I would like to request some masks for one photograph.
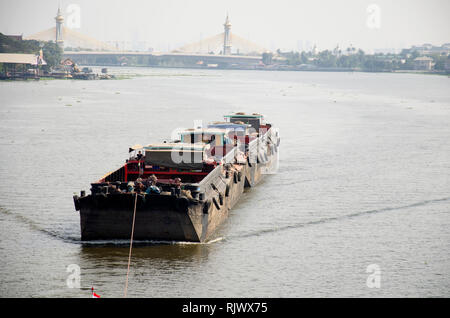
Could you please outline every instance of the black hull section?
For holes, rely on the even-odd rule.
[[[134,235],[135,240],[173,240],[200,241],[196,229],[196,225],[201,224],[203,216],[201,203],[187,204],[175,197],[162,195],[138,195],[136,205],[136,215]],[[88,240],[129,239],[131,235],[133,213],[136,196],[132,194],[121,194],[104,196],[100,194],[79,199],[80,211],[81,239]]]
[[[210,189],[207,194],[206,199],[202,201],[190,200],[170,195],[138,195],[136,205],[136,215],[134,235],[134,240],[154,240],[177,241],[204,242],[213,238],[217,229],[227,218],[230,210],[238,201],[244,190],[245,180],[245,168],[240,175],[233,175],[228,178],[219,178],[214,181],[217,190]],[[99,194],[78,198],[76,204],[80,211],[81,241],[97,240],[130,239],[135,199],[135,194],[112,194],[106,195]]]

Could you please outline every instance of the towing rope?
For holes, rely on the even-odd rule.
[[[136,211],[137,199],[138,195],[136,192],[135,200],[133,216],[132,226],[130,242],[130,247],[129,251],[128,264],[126,280],[125,288],[124,293],[124,298],[128,297],[127,296],[128,281],[130,266],[131,256],[132,250],[132,246],[134,233],[135,219]]]

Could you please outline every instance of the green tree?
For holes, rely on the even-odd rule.
[[[59,64],[62,58],[63,53],[61,48],[54,42],[51,41],[47,42],[41,42],[34,40],[18,40],[10,38],[0,32],[0,53],[21,53],[34,54],[39,55],[41,47],[43,51],[44,60],[48,63],[44,68],[49,69]]]
[[[316,65],[317,65],[321,67],[336,67],[337,65],[337,57],[334,55],[333,55],[331,51],[327,50],[323,51],[321,51],[318,55],[318,60],[315,61]]]
[[[45,60],[47,64],[46,68],[48,69],[60,64],[61,60],[62,60],[63,52],[61,48],[54,42],[50,41],[48,42],[44,42],[44,44],[42,48],[44,60]]]

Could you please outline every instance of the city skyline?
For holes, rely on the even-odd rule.
[[[145,50],[151,47],[156,51],[170,51],[187,44],[195,42],[223,31],[223,22],[228,12],[234,32],[249,40],[270,50],[298,51],[307,50],[316,45],[319,50],[332,49],[338,45],[343,49],[351,45],[369,52],[386,49],[398,49],[426,43],[441,45],[450,41],[450,23],[446,16],[450,9],[450,3],[444,0],[424,1],[367,1],[348,0],[343,2],[324,0],[312,3],[301,1],[280,0],[275,7],[271,1],[247,1],[243,3],[233,0],[226,3],[218,1],[186,1],[180,0],[145,2],[134,0],[125,2],[102,0],[91,2],[85,0],[71,1],[62,1],[48,0],[39,2],[17,1],[2,1],[0,5],[0,32],[7,34],[22,34],[26,36],[54,26],[54,21],[59,3],[66,20],[66,26],[105,42],[129,42],[132,48]]]

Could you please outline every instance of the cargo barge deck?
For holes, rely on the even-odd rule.
[[[227,219],[229,212],[238,201],[245,188],[255,186],[266,173],[273,173],[278,163],[278,151],[280,140],[278,133],[270,124],[265,123],[262,115],[237,113],[225,117],[227,121],[213,123],[204,128],[188,129],[180,133],[179,139],[169,143],[152,144],[145,146],[135,145],[129,149],[130,157],[122,167],[104,176],[98,181],[91,184],[91,193],[87,196],[84,190],[73,197],[75,208],[80,213],[81,241],[126,239],[130,238],[135,203],[136,208],[134,240],[151,240],[205,242],[214,238],[218,228]]]

